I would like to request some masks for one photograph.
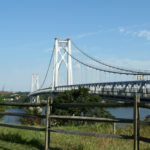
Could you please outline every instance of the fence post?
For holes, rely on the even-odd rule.
[[[138,104],[140,101],[140,94],[136,94],[136,96],[134,104],[134,150],[139,150],[139,111]]]
[[[113,126],[113,133],[115,136],[116,132],[116,123],[114,121]]]
[[[49,130],[49,122],[50,108],[50,96],[47,101],[47,105],[46,116],[46,125],[45,138],[45,150],[48,150],[49,140],[49,132],[48,134]]]
[[[48,148],[50,148],[50,134],[51,124],[51,120],[50,115],[51,117],[52,107],[53,97],[51,95],[51,98],[49,102],[50,106],[49,115],[49,121],[48,130],[49,128],[48,133]]]

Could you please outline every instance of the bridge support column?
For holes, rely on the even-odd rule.
[[[72,64],[71,49],[71,41],[70,39],[62,40],[61,40],[57,38],[55,38],[55,44],[54,59],[54,64],[53,79],[53,90],[57,85],[58,87],[58,82],[59,70],[62,63],[63,62],[64,62],[67,69],[67,85],[71,85],[72,83]],[[64,52],[61,51],[64,50]]]
[[[31,93],[39,89],[39,75],[37,74],[32,74],[32,79],[31,88],[31,92],[30,90]],[[40,97],[37,95],[35,98],[33,97],[30,98],[30,102],[39,103],[40,103]]]

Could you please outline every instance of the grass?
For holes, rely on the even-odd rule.
[[[133,148],[133,140],[114,139],[108,138],[102,138],[90,137],[73,135],[56,133],[51,133],[51,150],[132,150]],[[0,150],[43,150],[44,148],[44,140],[45,134],[44,132],[40,132],[17,129],[8,128],[4,127],[0,127]],[[75,131],[81,131],[96,132],[112,134],[113,132],[113,127],[114,126],[106,124],[102,123],[104,124],[96,124],[93,126],[84,125],[80,126],[64,126],[56,127],[54,128],[61,129]],[[132,135],[133,131],[132,126],[128,126],[128,127],[119,128],[118,126],[117,131],[116,135],[117,134],[121,134]],[[145,137],[149,137],[150,139],[150,127],[148,126],[142,126],[141,129],[140,134]],[[144,143],[145,142],[140,142],[140,150],[150,150],[150,144]]]

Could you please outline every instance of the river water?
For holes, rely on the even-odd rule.
[[[131,108],[110,108],[105,110],[107,110],[114,116],[117,118],[134,119],[133,118],[133,107]],[[142,108],[140,108],[139,112],[140,110],[140,120],[144,120],[147,115],[150,115],[150,109]]]
[[[114,116],[117,118],[121,118],[132,119],[133,117],[133,108],[107,108],[109,109],[105,109],[107,110]],[[0,121],[1,122],[6,123],[21,124],[19,119],[21,118],[17,116],[4,116]],[[150,109],[140,108],[140,120],[144,120],[147,115],[150,115]],[[9,108],[5,110],[7,111],[6,112],[24,113],[24,110],[20,108]]]

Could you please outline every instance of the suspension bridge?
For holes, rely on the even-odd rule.
[[[77,46],[74,42],[69,39],[63,40],[55,38],[55,42],[53,50],[50,59],[47,71],[41,87],[39,89],[39,84],[37,78],[35,78],[36,82],[34,82],[34,78],[32,76],[32,80],[31,93],[28,95],[31,97],[37,96],[41,94],[58,93],[70,90],[77,89],[81,87],[89,88],[89,93],[96,93],[103,97],[112,97],[124,99],[131,98],[135,97],[136,93],[140,93],[141,99],[146,100],[150,99],[150,81],[149,79],[150,75],[149,71],[142,70],[130,69],[109,64],[97,59],[86,53]],[[52,77],[50,86],[46,88],[43,87],[48,77],[48,74],[51,69],[50,77]],[[60,72],[60,69],[63,62],[66,69],[63,68],[63,72]],[[60,78],[67,80],[62,84]],[[72,50],[72,46],[75,51],[74,53]],[[66,76],[65,75],[66,72]]]

